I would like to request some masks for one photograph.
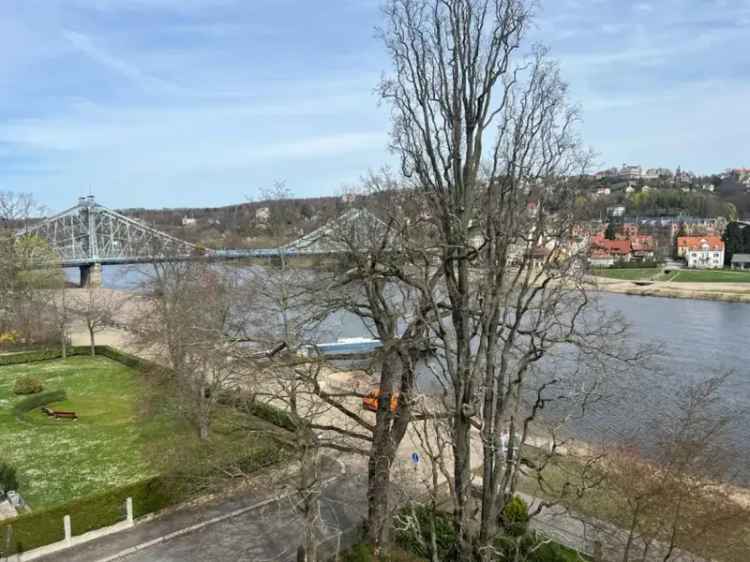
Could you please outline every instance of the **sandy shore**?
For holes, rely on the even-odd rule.
[[[701,283],[657,281],[651,282],[639,282],[648,284],[636,284],[635,282],[597,277],[591,280],[598,290],[607,292],[640,296],[647,296],[720,301],[729,302],[750,303],[750,283]]]

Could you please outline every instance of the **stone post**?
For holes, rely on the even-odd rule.
[[[128,523],[132,525],[133,525],[133,504],[132,497],[128,497],[127,499],[126,497],[126,518]]]
[[[64,527],[65,541],[70,544],[72,540],[71,520],[69,515],[65,515],[63,519]]]

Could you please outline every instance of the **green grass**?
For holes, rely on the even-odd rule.
[[[626,268],[618,269],[595,269],[591,272],[596,276],[622,280],[650,280],[660,274],[661,270],[658,268]]]
[[[142,392],[137,373],[131,369],[104,357],[72,357],[68,359],[0,367],[0,440],[7,444],[3,448],[3,459],[17,468],[21,494],[33,508],[48,507],[102,491],[108,488],[123,486],[156,474],[143,453],[144,444],[168,428],[159,427],[169,422],[155,419],[141,423],[137,411]],[[50,405],[55,409],[76,411],[79,421],[51,419],[36,409],[16,417],[12,407],[24,398],[13,394],[12,389],[16,378],[27,373],[42,380],[46,390],[66,389],[68,400]]]
[[[750,283],[750,272],[746,271],[723,270],[683,270],[676,272],[670,280],[677,282],[712,283],[712,282],[735,283]]]
[[[279,429],[266,422],[239,412],[228,406],[219,406],[215,414],[209,442],[200,442],[194,429],[182,418],[174,405],[160,395],[151,401],[142,372],[105,357],[76,356],[63,359],[0,366],[0,440],[3,460],[17,469],[21,494],[34,510],[46,508],[135,483],[177,469],[188,477],[191,468],[207,472],[223,463],[240,463],[249,473],[279,458],[279,446],[268,434]],[[50,404],[51,409],[75,411],[79,417],[78,421],[49,418],[37,408],[20,415],[14,414],[13,407],[28,396],[16,396],[12,391],[16,379],[24,375],[32,375],[42,380],[45,392],[65,389],[67,400]]]

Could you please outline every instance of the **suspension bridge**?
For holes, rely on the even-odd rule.
[[[352,209],[335,220],[295,241],[278,248],[266,249],[218,250],[207,249],[177,238],[101,205],[92,196],[80,198],[75,206],[16,233],[16,237],[37,236],[45,240],[56,257],[55,266],[81,269],[81,286],[101,286],[102,266],[196,260],[224,260],[258,258],[273,258],[282,255],[289,257],[330,255],[347,251],[342,244],[336,243],[334,234],[343,229],[371,222],[372,216],[364,210]],[[53,265],[48,263],[39,263],[39,267]]]

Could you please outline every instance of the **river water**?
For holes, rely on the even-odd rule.
[[[633,348],[643,345],[653,346],[656,352],[647,366],[634,367],[632,372],[623,374],[612,386],[612,396],[593,407],[583,419],[572,423],[576,435],[587,440],[606,439],[640,425],[642,430],[653,412],[668,409],[674,396],[693,382],[699,382],[724,373],[731,373],[731,377],[722,388],[717,412],[733,412],[744,421],[732,429],[731,440],[736,447],[750,455],[750,304],[637,296],[601,293],[599,299],[601,307],[609,312],[621,314],[630,327],[627,341]],[[338,337],[371,336],[357,317],[342,315],[327,323],[323,341],[335,341]],[[104,284],[109,287],[131,289],[143,278],[143,269],[132,268],[104,267]],[[750,482],[750,463],[740,463],[736,479],[745,483]]]

